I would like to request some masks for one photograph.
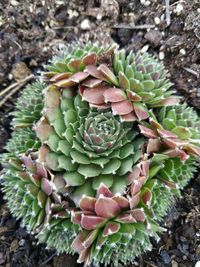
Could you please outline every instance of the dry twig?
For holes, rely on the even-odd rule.
[[[13,84],[12,84],[6,88],[2,91],[0,93],[0,97],[5,96],[0,102],[0,106],[1,108],[12,95],[13,95],[20,89],[28,82],[33,79],[34,79],[35,76],[32,74],[28,76],[24,79],[17,82]]]
[[[199,73],[187,67],[182,68],[191,74],[195,75],[198,79],[200,77]]]
[[[169,0],[165,0],[166,14],[166,19],[167,25],[168,27],[171,23],[170,10],[169,11],[170,5],[169,1],[170,2]]]
[[[124,24],[121,24],[113,26],[113,28],[126,29],[136,29],[134,30],[146,29],[155,28],[155,25],[147,24],[142,25],[138,25],[128,24],[130,25]]]

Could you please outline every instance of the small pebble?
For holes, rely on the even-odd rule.
[[[82,30],[89,30],[91,26],[90,23],[91,22],[87,19],[84,19],[81,23],[80,27],[81,27]]]
[[[161,17],[161,21],[164,21],[165,19],[165,14],[162,14]]]
[[[74,17],[78,17],[79,15],[79,14],[76,10],[72,10],[70,8],[67,12],[69,16],[69,19],[72,19]]]
[[[186,50],[184,49],[180,49],[179,53],[182,55],[186,55]]]
[[[180,14],[183,10],[184,9],[182,5],[181,4],[177,4],[175,11],[176,14],[179,15],[180,15]]]
[[[12,6],[18,6],[20,3],[19,2],[15,0],[11,0],[10,2]]]
[[[149,47],[149,45],[145,45],[141,50],[141,53],[144,53],[148,51]]]
[[[144,5],[147,7],[150,6],[151,2],[150,1],[146,1]]]
[[[145,6],[147,7],[150,6],[151,2],[152,1],[146,0],[140,0],[140,3]]]
[[[178,267],[178,263],[176,261],[172,260],[172,267]]]
[[[171,258],[167,252],[166,251],[162,251],[160,254],[162,260],[165,264],[169,264],[171,262]]]
[[[162,60],[166,57],[165,56],[164,52],[160,51],[162,52],[159,52],[159,59]]]
[[[145,34],[144,38],[147,40],[155,47],[159,46],[160,42],[162,38],[162,36],[161,32],[155,30],[151,30]]]
[[[161,21],[159,17],[155,17],[154,20],[155,24],[158,25],[159,25]]]
[[[19,246],[24,246],[25,242],[25,239],[21,239],[19,242]]]
[[[13,79],[13,76],[10,72],[8,75],[8,79],[11,80]]]

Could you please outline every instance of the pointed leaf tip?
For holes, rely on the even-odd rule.
[[[108,88],[104,93],[104,98],[106,103],[109,102],[119,102],[125,100],[127,98],[125,92],[120,89],[116,88]]]
[[[111,103],[111,105],[112,111],[114,115],[126,115],[130,113],[134,110],[133,106],[131,102],[127,100],[124,100],[124,101],[113,103]]]
[[[96,198],[85,196],[83,196],[80,201],[80,207],[81,209],[86,211],[90,211],[94,212],[95,208]]]
[[[95,211],[97,215],[106,218],[112,218],[116,216],[120,211],[121,210],[120,207],[116,201],[111,198],[106,197],[102,196],[102,198],[100,195],[100,197],[97,201],[95,205]]]
[[[115,222],[111,222],[107,223],[103,231],[103,237],[106,237],[114,234],[118,232],[120,228],[120,224]]]
[[[93,230],[103,225],[104,222],[105,224],[106,219],[102,216],[103,217],[99,216],[87,215],[82,214],[81,225],[84,229],[89,230]]]
[[[106,197],[112,197],[113,195],[113,194],[109,189],[104,183],[101,183],[99,186],[99,187],[97,191],[97,197],[98,199],[100,195],[102,195]]]

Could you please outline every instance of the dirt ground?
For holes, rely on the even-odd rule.
[[[200,0],[184,0],[176,1],[170,0],[169,6],[165,6],[167,0],[50,0],[6,0],[0,0],[0,153],[3,152],[5,142],[9,138],[11,130],[9,126],[11,117],[7,113],[12,111],[16,98],[26,81],[33,79],[33,75],[37,76],[42,67],[55,52],[60,45],[70,43],[71,41],[83,39],[98,40],[111,43],[115,42],[122,48],[135,51],[141,49],[157,56],[163,61],[169,71],[169,78],[174,84],[174,88],[183,99],[200,113]],[[166,232],[162,234],[159,242],[152,241],[154,246],[152,251],[141,255],[130,267],[142,266],[157,267],[193,267],[200,258],[200,201],[199,197],[200,187],[200,175],[198,173],[184,191],[182,199],[177,202],[163,222]],[[10,214],[0,191],[0,267],[72,267],[79,266],[76,262],[76,257],[65,255],[56,256],[55,251],[46,251],[45,246],[37,245],[37,240],[28,234]]]

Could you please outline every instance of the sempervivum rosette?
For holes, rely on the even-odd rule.
[[[56,216],[61,216],[69,217],[69,213],[66,208],[69,206],[67,201],[62,201],[60,194],[64,190],[59,188],[60,182],[60,178],[52,175],[41,163],[37,162],[37,156],[32,153],[19,158],[11,159],[8,165],[8,170],[5,175],[7,181],[3,183],[4,187],[3,191],[6,192],[6,197],[9,206],[13,214],[18,217],[22,219],[24,225],[30,230],[35,229],[43,224],[45,225],[49,223],[50,219]],[[15,201],[12,199],[15,198]]]
[[[79,71],[75,74],[70,76],[67,73],[67,80],[64,75],[65,73],[53,76],[50,81],[55,82],[56,86],[65,88],[73,87],[79,84],[79,88],[84,100],[88,101],[92,107],[96,107],[100,110],[110,107],[114,115],[119,115],[122,121],[129,121],[142,120],[148,118],[149,114],[147,107],[158,107],[175,105],[178,101],[177,97],[172,96],[173,91],[167,89],[171,88],[171,84],[166,77],[167,72],[165,71],[164,66],[155,59],[149,55],[135,55],[131,53],[126,57],[124,52],[115,52],[112,69],[108,64],[100,64],[97,55],[93,54],[88,55],[89,60],[85,64],[84,72]]]
[[[164,66],[155,58],[147,54],[117,51],[114,47],[102,47],[90,44],[74,44],[62,50],[59,56],[54,57],[43,76],[43,82],[33,84],[25,89],[18,101],[16,111],[12,113],[14,130],[11,138],[6,146],[7,152],[2,156],[4,167],[1,177],[6,200],[11,211],[30,230],[36,233],[40,242],[45,242],[48,248],[55,248],[58,252],[79,253],[79,262],[84,262],[86,267],[92,263],[96,266],[112,264],[114,266],[127,265],[138,255],[151,248],[150,236],[159,239],[158,233],[162,230],[159,224],[180,192],[192,177],[196,169],[196,159],[200,154],[200,120],[194,110],[185,104],[178,104],[178,98],[174,95]]]
[[[136,139],[137,132],[134,128],[132,124],[121,123],[119,119],[113,116],[109,110],[100,112],[89,109],[87,102],[82,101],[80,95],[73,96],[73,92],[64,90],[62,92],[56,87],[51,86],[46,90],[45,97],[45,102],[44,115],[38,123],[35,128],[37,135],[44,146],[40,151],[46,167],[55,171],[63,173],[63,177],[66,182],[66,186],[73,188],[73,197],[77,205],[82,195],[86,193],[93,196],[100,183],[103,182],[114,190],[119,185],[117,190],[124,191],[126,186],[125,176],[141,156],[141,147],[143,139]]]

